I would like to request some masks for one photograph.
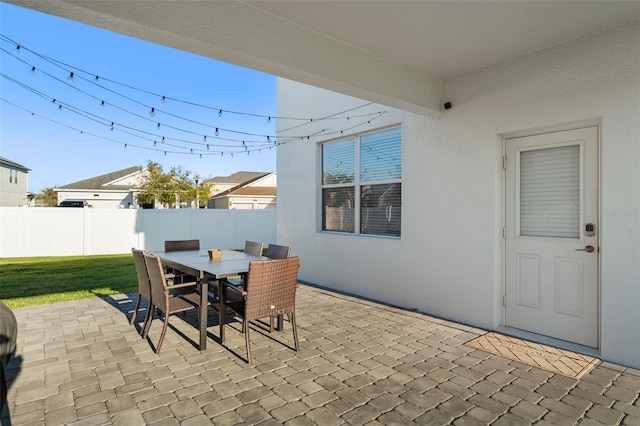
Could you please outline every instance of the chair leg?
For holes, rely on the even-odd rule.
[[[145,337],[147,336],[143,336],[146,329],[148,332],[148,324],[150,321],[152,316],[151,312],[154,311],[155,307],[152,304],[150,300],[149,301],[147,307],[147,309],[143,323],[141,326],[140,333],[141,336]]]
[[[293,333],[295,346],[295,350],[298,351],[299,349],[299,343],[298,338],[296,325],[295,318],[295,312],[292,312],[290,315],[291,322]]]
[[[145,326],[142,336],[144,338],[146,338],[148,334],[153,318],[154,319],[156,312],[156,307],[152,305],[150,305],[150,312],[148,312],[149,318],[146,323]]]
[[[136,318],[137,312],[139,308],[141,300],[141,296],[138,292],[137,300],[136,303],[130,323],[132,326],[134,323]]]
[[[249,323],[248,321],[243,319],[243,326],[244,330],[247,355],[248,364],[252,364],[252,361],[249,332]]]
[[[155,351],[156,354],[160,352],[161,347],[168,327],[169,317],[168,313],[164,313],[164,322],[163,329],[161,333],[159,341]]]

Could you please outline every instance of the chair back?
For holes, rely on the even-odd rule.
[[[179,251],[196,250],[200,250],[200,242],[197,238],[192,240],[168,240],[164,242],[165,251]]]
[[[144,257],[143,251],[138,249],[132,248],[132,252],[138,281],[138,293],[143,296],[147,299],[150,299],[151,293],[148,274],[145,262]]]
[[[246,241],[245,243],[244,250],[245,253],[255,256],[260,256],[262,255],[263,247],[263,243],[259,242]]]
[[[245,318],[249,321],[272,316],[295,313],[295,295],[297,287],[297,277],[299,266],[299,260],[297,256],[283,259],[263,260],[251,261],[245,283],[246,298],[245,303]]]
[[[154,255],[145,252],[143,255],[149,277],[151,292],[151,299],[154,305],[164,312],[167,312],[167,300],[165,291],[166,287],[166,280],[165,280],[163,267],[160,258]]]
[[[290,247],[288,246],[279,245],[273,244],[269,244],[267,248],[267,257],[274,259],[282,259],[290,257]]]

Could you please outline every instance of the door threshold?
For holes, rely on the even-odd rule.
[[[523,330],[506,326],[498,326],[493,331],[504,334],[509,336],[527,340],[537,343],[565,350],[600,359],[600,351],[598,348],[594,348],[543,335],[525,331]]]

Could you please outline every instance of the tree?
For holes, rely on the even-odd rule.
[[[47,187],[42,190],[41,193],[36,196],[37,203],[41,204],[45,207],[56,207],[58,204],[58,195],[56,191],[51,187]]]
[[[188,199],[190,191],[193,191],[193,184],[189,178],[191,172],[184,170],[180,167],[172,167],[169,172],[165,173],[161,165],[155,162],[149,161],[146,168],[146,171],[140,185],[138,195],[138,200],[139,204],[145,204],[160,203],[165,207],[172,205],[179,205],[180,201]]]

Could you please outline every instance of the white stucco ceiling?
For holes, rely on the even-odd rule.
[[[399,1],[328,1],[296,0],[221,1],[43,0],[8,0],[15,4],[180,49],[419,113],[439,111],[442,101],[441,84],[443,80],[587,34],[626,21],[640,18],[640,1]]]

